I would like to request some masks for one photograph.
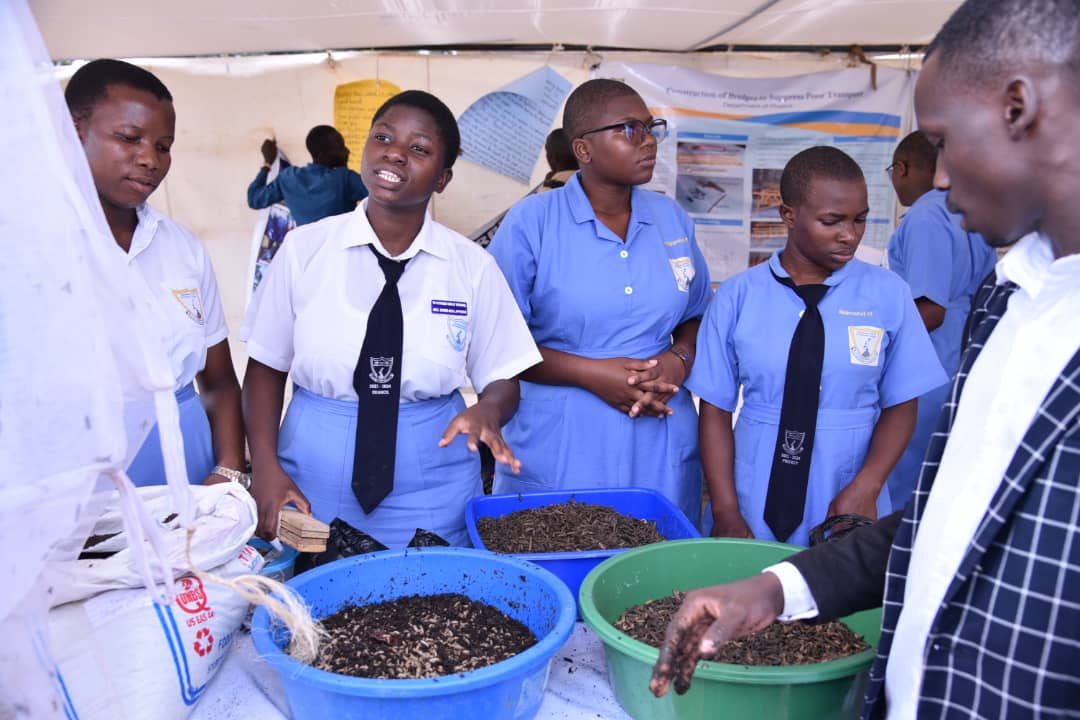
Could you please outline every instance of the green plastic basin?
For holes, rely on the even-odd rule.
[[[584,622],[603,642],[611,686],[622,707],[637,720],[686,720],[725,718],[763,720],[837,720],[860,717],[868,671],[875,655],[872,649],[847,658],[809,665],[781,667],[753,667],[701,661],[696,669],[690,690],[680,697],[672,690],[661,700],[649,693],[648,682],[659,651],[613,628],[614,621],[629,607],[670,595],[673,590],[688,590],[749,577],[803,548],[774,542],[728,539],[694,539],[655,544],[616,555],[597,566],[586,576],[579,591],[579,607]],[[841,621],[876,648],[879,638],[881,614],[880,608],[848,616]]]

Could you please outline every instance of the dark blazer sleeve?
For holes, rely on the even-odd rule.
[[[808,584],[819,611],[818,620],[823,622],[845,616],[854,612],[879,607],[883,602],[886,568],[893,540],[903,515],[901,510],[872,524],[858,529],[834,541],[827,542],[787,558],[800,572]]]

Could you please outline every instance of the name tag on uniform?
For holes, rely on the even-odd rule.
[[[431,300],[431,313],[434,314],[465,316],[468,314],[467,303],[459,301],[441,300]]]

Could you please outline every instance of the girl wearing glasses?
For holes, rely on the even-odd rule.
[[[602,487],[649,487],[664,493],[697,525],[701,512],[701,475],[695,408],[683,384],[693,364],[698,327],[710,295],[708,271],[694,237],[693,222],[671,199],[638,187],[652,179],[658,144],[666,134],[666,122],[653,118],[641,97],[629,85],[609,79],[594,79],[578,87],[566,101],[563,124],[581,169],[563,188],[521,200],[507,214],[489,248],[506,277],[543,356],[543,362],[522,373],[521,405],[503,433],[523,463],[520,476],[496,470],[494,488],[497,493]]]

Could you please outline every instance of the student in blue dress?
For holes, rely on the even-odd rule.
[[[994,268],[997,258],[996,253],[978,233],[967,232],[961,225],[961,218],[947,208],[947,192],[932,188],[938,152],[920,131],[905,136],[894,152],[889,174],[900,203],[909,208],[888,245],[889,267],[909,284],[918,310],[939,358],[950,380],[959,368],[962,336],[973,298],[982,281]],[[919,398],[918,418],[914,435],[886,483],[895,509],[903,507],[912,493],[936,423],[950,386],[948,382],[931,390]]]
[[[486,442],[497,460],[516,469],[521,467],[499,432],[518,404],[519,388],[514,376],[541,359],[503,278],[491,257],[478,245],[432,220],[427,211],[430,198],[449,184],[461,141],[454,116],[440,100],[422,91],[408,91],[392,97],[377,111],[364,149],[363,176],[370,194],[356,210],[294,229],[257,290],[240,333],[250,357],[242,392],[253,465],[253,493],[259,506],[259,534],[268,540],[276,534],[278,512],[289,501],[326,523],[338,517],[390,547],[405,547],[418,527],[436,533],[454,545],[468,545],[464,516],[466,501],[482,492],[477,444]],[[459,390],[469,378],[480,396],[467,410]],[[279,430],[286,378],[292,374],[294,395]]]
[[[722,282],[707,311],[698,338],[698,359],[687,386],[701,398],[700,440],[713,517],[712,535],[785,541],[806,546],[811,529],[833,515],[852,513],[872,518],[890,512],[891,502],[883,484],[913,434],[918,396],[946,379],[905,283],[893,273],[854,259],[868,212],[866,184],[859,166],[841,150],[815,146],[790,159],[781,176],[781,216],[789,231],[785,247],[765,262]],[[734,431],[731,423],[741,389],[743,402]]]
[[[495,493],[605,487],[645,487],[661,491],[697,525],[701,512],[701,474],[697,440],[697,417],[690,395],[682,386],[694,362],[696,334],[710,293],[707,267],[695,240],[692,220],[668,197],[637,187],[652,178],[658,143],[666,136],[666,122],[652,116],[640,96],[628,84],[599,78],[579,86],[566,101],[563,124],[581,169],[561,188],[523,199],[508,212],[489,248],[506,277],[544,360],[523,373],[521,408],[503,432],[524,465],[519,476],[498,468],[494,483]]]
[[[104,214],[120,255],[139,283],[145,283],[149,310],[154,316],[161,346],[173,370],[188,479],[195,484],[232,480],[248,484],[244,470],[244,437],[240,406],[240,391],[227,340],[228,334],[214,272],[206,248],[190,231],[149,206],[147,200],[169,172],[175,132],[175,113],[171,94],[158,78],[143,68],[115,59],[98,59],[84,65],[72,76],[65,90],[65,98],[86,156]],[[136,486],[165,484],[166,478],[158,430],[156,423],[126,470]]]

